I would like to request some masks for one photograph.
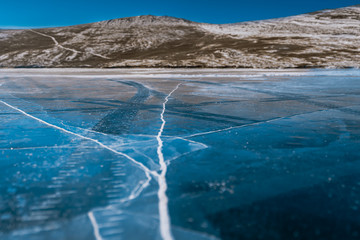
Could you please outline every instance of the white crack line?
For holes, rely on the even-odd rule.
[[[309,114],[320,112],[325,112],[331,110],[337,110],[337,108],[333,108],[335,109],[323,109],[310,112],[301,113],[287,116],[274,118],[268,120],[251,123],[238,126],[234,126],[222,129],[215,130],[206,132],[202,132],[189,135],[182,137],[185,138],[190,138],[200,136],[207,135],[220,132],[226,131],[234,129],[238,129],[243,128],[250,126],[254,126],[266,123],[270,123],[276,121],[293,117]],[[357,106],[359,105],[354,105]]]
[[[149,162],[155,165],[156,163],[154,161],[154,159],[153,159],[147,155],[140,151],[136,149],[133,149],[135,153],[136,153],[144,157],[149,160]]]
[[[137,198],[141,193],[144,189],[148,187],[152,178],[148,172],[145,172],[147,179],[145,182],[141,181],[139,183],[134,189],[128,198],[125,199],[120,202],[125,202],[130,201]]]
[[[147,172],[145,172],[147,179],[145,182],[141,181],[139,183],[134,189],[128,197],[120,199],[120,201],[118,202],[124,203],[132,200],[137,198],[141,193],[144,189],[150,185],[150,181],[152,180],[151,175]],[[94,235],[96,240],[103,240],[103,239],[100,233],[100,227],[98,224],[94,215],[94,210],[88,212],[88,216],[93,227],[93,229]],[[113,207],[114,206],[110,205],[106,207],[104,208],[106,209],[112,209]]]
[[[88,216],[92,224],[94,231],[94,235],[96,239],[97,240],[103,240],[102,236],[100,234],[99,225],[98,225],[96,220],[92,211],[91,210],[88,214]]]
[[[50,38],[52,39],[56,46],[61,48],[65,50],[72,51],[74,54],[72,58],[72,59],[76,57],[78,53],[84,53],[86,52],[82,52],[75,49],[65,47],[60,44],[59,43],[55,38],[55,37],[45,34],[39,32],[31,29],[28,30],[39,35]],[[90,54],[94,56],[96,56],[105,59],[111,59],[107,57],[102,55],[91,52],[87,52]]]
[[[190,140],[182,137],[174,136],[165,136],[168,138],[172,138],[182,140],[190,143],[202,145],[201,146],[205,148],[203,149],[210,147],[205,144],[200,142]]]
[[[14,151],[27,150],[46,149],[64,149],[79,148],[78,146],[64,145],[60,145],[56,146],[46,146],[34,147],[30,147],[12,148],[13,147],[7,148],[0,148],[0,151],[5,151],[10,150]],[[81,147],[81,149],[93,149],[93,147]]]
[[[281,117],[268,120],[264,121],[257,122],[248,124],[246,124],[238,126],[234,126],[222,129],[215,130],[206,132],[202,132],[189,135],[183,137],[186,138],[190,138],[200,136],[207,135],[220,132],[226,131],[234,129],[244,128],[244,127],[260,125],[260,124],[272,122],[278,120],[287,118],[292,116],[288,116],[286,117]]]
[[[164,114],[166,110],[166,105],[171,95],[178,89],[181,84],[178,84],[175,89],[174,89],[165,97],[165,101],[163,103],[163,108],[160,116],[162,123],[156,138],[158,142],[157,154],[158,156],[160,167],[160,173],[158,177],[159,190],[158,191],[159,204],[160,230],[161,235],[164,240],[172,240],[173,238],[170,225],[171,225],[168,207],[168,198],[166,194],[167,186],[166,177],[167,169],[167,165],[164,159],[163,152],[162,153],[163,146],[163,142],[161,138],[166,122],[164,118]]]
[[[148,172],[145,172],[147,179],[145,182],[141,181],[134,189],[129,196],[120,200],[121,203],[124,203],[132,200],[137,198],[146,187],[148,187],[152,178]],[[95,235],[96,240],[103,240],[103,239],[100,233],[100,227],[98,224],[94,215],[94,210],[88,212],[88,216],[93,227],[94,237]],[[113,208],[110,204],[109,206],[104,209],[109,209]]]

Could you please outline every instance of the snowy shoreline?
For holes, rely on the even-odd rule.
[[[229,69],[185,69],[147,68],[114,69],[88,68],[46,68],[26,69],[10,68],[8,69],[0,69],[0,75],[3,77],[18,77],[25,76],[48,77],[68,77],[81,78],[100,77],[105,78],[109,77],[142,78],[248,78],[269,77],[306,76],[360,76],[360,69]]]

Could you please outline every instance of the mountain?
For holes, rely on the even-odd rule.
[[[340,67],[360,67],[360,5],[338,9],[325,10],[307,14],[277,19],[230,24],[215,24],[197,23],[182,19],[170,17],[146,16],[132,17],[66,27],[16,30],[0,30],[0,67],[96,67],[100,68],[121,67],[233,67],[256,68]]]

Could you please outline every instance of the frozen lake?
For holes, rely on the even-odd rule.
[[[1,69],[0,77],[0,240],[64,239],[68,240],[135,239],[246,239],[282,239],[360,239],[360,70],[231,70],[138,69],[110,70],[82,69]]]

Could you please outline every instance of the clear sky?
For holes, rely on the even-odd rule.
[[[117,18],[149,14],[162,16],[163,15],[178,17],[200,22],[215,23],[230,23],[253,20],[257,20],[281,17],[305,13],[328,8],[335,8],[358,4],[360,4],[360,0],[165,0],[68,0],[3,0],[0,5],[0,28],[19,27],[36,27],[73,25]]]

